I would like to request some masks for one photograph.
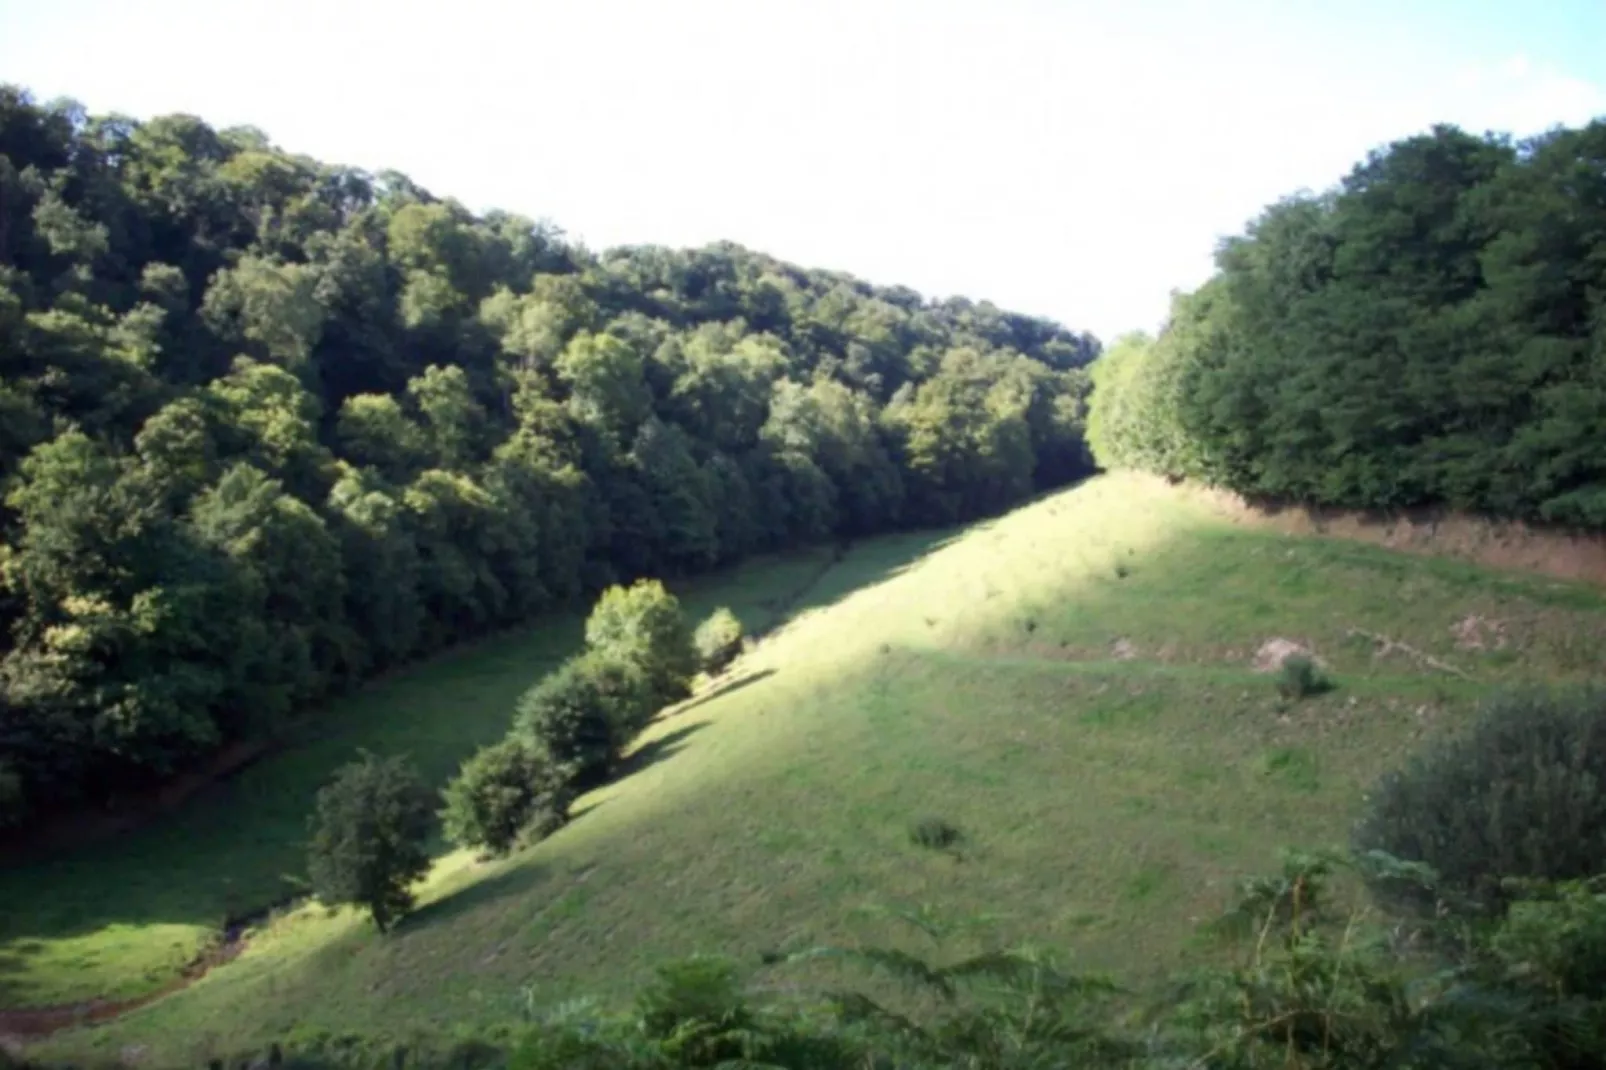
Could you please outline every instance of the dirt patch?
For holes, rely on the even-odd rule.
[[[169,983],[154,991],[125,1000],[93,1000],[61,1005],[34,1008],[0,1009],[0,1049],[20,1055],[26,1042],[38,1040],[68,1028],[103,1023],[146,1005],[191,985],[213,969],[233,960],[246,948],[246,937],[244,927],[231,927],[220,942],[209,948]]]
[[[1432,655],[1403,642],[1382,634],[1359,628],[1349,628],[1346,633],[1350,638],[1363,639],[1373,643],[1373,654],[1375,658],[1385,658],[1395,654],[1402,654],[1424,666],[1468,680],[1474,679],[1469,673]]]
[[[1297,656],[1313,657],[1311,650],[1305,645],[1284,637],[1273,637],[1263,642],[1257,650],[1251,663],[1254,671],[1260,673],[1278,672],[1289,658]]]
[[[1116,640],[1111,646],[1111,654],[1115,659],[1124,661],[1131,660],[1137,657],[1137,650],[1130,640],[1124,637]]]
[[[1606,536],[1470,515],[1437,508],[1426,508],[1389,512],[1331,509],[1315,507],[1253,503],[1229,491],[1197,486],[1189,488],[1193,496],[1233,522],[1298,535],[1314,534],[1347,538],[1405,552],[1450,557],[1494,568],[1530,572],[1606,585]]]
[[[1507,644],[1507,640],[1504,622],[1475,615],[1469,615],[1450,627],[1455,636],[1457,647],[1464,650],[1474,650],[1503,649]]]

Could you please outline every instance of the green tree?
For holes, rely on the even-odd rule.
[[[507,853],[522,837],[540,840],[558,829],[567,819],[573,796],[573,771],[553,760],[548,750],[519,737],[510,736],[473,754],[443,791],[442,825],[448,840],[463,847],[483,847],[495,856]]]
[[[696,628],[693,639],[702,671],[716,675],[729,665],[741,651],[744,633],[742,623],[728,607],[720,607]]]
[[[577,421],[595,427],[616,442],[625,442],[649,411],[651,398],[643,378],[642,357],[629,343],[607,333],[595,334],[582,332],[572,339],[557,360],[557,373],[568,388],[570,410]]]
[[[193,766],[226,741],[276,729],[290,712],[368,674],[639,576],[687,573],[758,551],[995,509],[1079,470],[1081,378],[1098,344],[1058,325],[957,298],[938,302],[829,271],[808,270],[725,242],[692,251],[643,246],[592,253],[550,226],[496,210],[477,215],[394,172],[370,174],[286,153],[248,125],[218,131],[191,115],[133,121],[0,86],[0,480],[15,501],[0,517],[0,694],[6,725],[5,795],[33,813],[138,788]],[[1479,219],[1536,236],[1489,249],[1515,297],[1475,308],[1476,331],[1503,339],[1524,321],[1570,338],[1543,373],[1541,433],[1511,437],[1509,462],[1537,465],[1556,516],[1587,515],[1593,455],[1585,438],[1595,398],[1575,321],[1595,276],[1570,266],[1594,246],[1587,186],[1594,135],[1535,143],[1545,163],[1477,191]],[[696,658],[683,652],[679,667],[653,670],[653,704],[681,695]]]
[[[207,289],[201,314],[226,342],[253,344],[267,360],[292,371],[299,371],[306,365],[319,341],[328,308],[317,299],[317,270],[307,265],[279,263],[249,255],[216,276]]]
[[[422,374],[408,382],[407,394],[421,415],[436,463],[459,470],[478,458],[486,416],[470,387],[466,374],[461,367],[430,365]]]
[[[577,788],[589,788],[604,782],[614,769],[625,747],[648,721],[657,708],[651,683],[639,664],[614,650],[594,650],[570,659],[522,695],[514,709],[513,736],[542,751],[555,764],[572,769]]]
[[[657,580],[639,580],[628,588],[615,585],[602,593],[586,623],[586,643],[593,650],[615,654],[637,664],[645,673],[660,706],[687,695],[690,680],[697,669],[697,655],[690,628],[676,598]]]
[[[336,432],[342,455],[356,464],[372,467],[392,480],[405,480],[417,470],[428,456],[424,432],[409,417],[394,397],[381,394],[358,394],[347,398],[341,408],[337,419]]]
[[[355,905],[367,910],[381,933],[386,932],[413,907],[412,886],[429,872],[430,861],[425,845],[432,819],[429,793],[411,767],[400,756],[383,759],[364,753],[359,760],[341,768],[318,794],[312,820],[307,869],[314,894],[328,905]]]

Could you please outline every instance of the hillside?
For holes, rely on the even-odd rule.
[[[741,247],[585,249],[548,224],[492,210],[479,216],[393,172],[372,174],[287,153],[253,127],[215,129],[187,114],[136,122],[0,85],[0,778],[0,837],[24,833],[65,812],[111,809],[205,765],[224,749],[270,738],[326,699],[397,667],[580,603],[616,580],[688,576],[759,554],[984,516],[1090,471],[1080,429],[1096,339],[1041,319],[795,265]]]
[[[982,947],[1021,937],[1073,949],[1077,966],[1144,980],[1176,965],[1196,921],[1221,908],[1231,878],[1269,866],[1279,845],[1342,843],[1364,787],[1416,741],[1459,724],[1491,685],[1523,679],[1578,680],[1590,672],[1606,606],[1599,590],[1314,537],[1294,537],[1236,527],[1183,492],[1139,476],[1105,476],[943,538],[900,536],[862,541],[844,558],[758,564],[695,588],[694,608],[724,600],[749,617],[813,580],[800,611],[735,666],[726,682],[666,713],[641,742],[639,769],[580,801],[574,823],[537,847],[487,865],[453,853],[440,858],[418,913],[387,939],[350,914],[305,907],[254,932],[244,954],[189,988],[100,1029],[57,1037],[43,1051],[112,1052],[138,1046],[152,1062],[299,1030],[398,1033],[420,1025],[465,1028],[515,1019],[528,996],[539,1004],[585,993],[616,999],[662,959],[700,949],[743,955],[825,939],[904,941],[907,935],[878,910],[927,902],[950,919],[986,917],[967,941]],[[81,914],[54,933],[35,925],[48,908],[7,917],[7,989],[67,994],[93,955],[118,956],[129,977],[164,968],[148,927],[210,901],[233,865],[262,888],[295,832],[261,805],[275,785],[310,785],[291,753],[245,773],[238,787],[116,847],[97,864],[98,905],[83,898],[84,865],[43,867],[8,877],[7,901],[26,886],[32,905],[79,898]],[[332,718],[352,725],[339,750],[372,740],[417,754],[439,776],[455,733],[494,735],[514,695],[574,633],[560,628],[498,642],[397,676]],[[1337,690],[1287,705],[1253,665],[1263,644],[1280,638],[1308,645],[1329,665]],[[966,835],[957,857],[912,847],[907,827],[924,814],[947,818]],[[195,864],[152,875],[162,845],[189,838]],[[1384,650],[1361,630],[1405,645]]]

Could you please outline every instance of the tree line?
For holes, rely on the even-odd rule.
[[[199,764],[229,741],[270,735],[297,711],[393,666],[642,576],[680,577],[761,552],[909,526],[950,523],[991,512],[1090,470],[1082,426],[1096,339],[1048,321],[792,265],[727,243],[689,251],[640,246],[593,253],[549,225],[497,210],[477,215],[393,172],[371,174],[283,152],[253,127],[216,130],[190,115],[136,121],[0,86],[0,827],[24,826],[61,807],[106,803]]]
[[[366,910],[382,933],[413,908],[412,886],[428,873],[432,862],[426,846],[437,813],[447,840],[491,858],[540,841],[567,824],[574,799],[619,773],[629,747],[663,708],[688,696],[696,674],[718,675],[744,646],[741,622],[723,606],[693,630],[677,599],[657,580],[640,580],[628,587],[616,585],[603,592],[586,622],[585,648],[533,685],[518,699],[504,737],[472,754],[436,798],[405,758],[367,755],[339,769],[318,795],[310,826],[308,869],[311,891],[328,906],[352,904]]]
[[[1442,126],[1375,151],[1332,190],[1283,199],[1218,248],[1216,275],[1195,292],[1177,296],[1159,337],[1133,335],[1118,340],[1095,366],[1088,436],[1100,463],[1208,481],[1256,498],[1350,508],[1387,509],[1432,505],[1595,530],[1606,528],[1606,120],[1521,141]]]

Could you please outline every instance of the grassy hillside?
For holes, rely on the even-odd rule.
[[[636,772],[582,800],[577,821],[550,840],[500,863],[443,856],[412,919],[384,940],[350,914],[308,908],[273,920],[235,963],[111,1026],[55,1039],[51,1048],[195,1053],[210,1041],[247,1042],[298,1027],[384,1031],[424,1024],[487,1023],[511,1018],[526,1001],[621,992],[658,960],[700,949],[739,954],[824,940],[903,940],[882,908],[928,902],[949,918],[981,918],[971,944],[1029,938],[1073,949],[1079,965],[1139,980],[1174,966],[1195,921],[1221,904],[1227,880],[1271,863],[1278,845],[1341,842],[1364,786],[1419,736],[1455,725],[1490,684],[1521,678],[1579,679],[1606,626],[1606,598],[1593,589],[1401,555],[1352,543],[1241,530],[1153,480],[1106,476],[945,540],[905,537],[865,542],[834,567],[824,558],[749,568],[696,592],[696,609],[727,599],[746,617],[817,576],[804,611],[737,664],[725,683],[669,712],[644,737]],[[577,635],[573,621],[420,669],[355,700],[342,737],[265,763],[171,822],[83,859],[6,875],[5,1000],[137,988],[184,955],[224,905],[228,880],[259,894],[296,865],[299,815],[316,780],[355,746],[409,750],[439,777],[471,745],[496,734],[512,696]],[[1261,644],[1278,637],[1309,645],[1331,668],[1338,690],[1289,706],[1251,665]],[[943,816],[966,834],[957,857],[912,846],[907,827],[923,815]]]

